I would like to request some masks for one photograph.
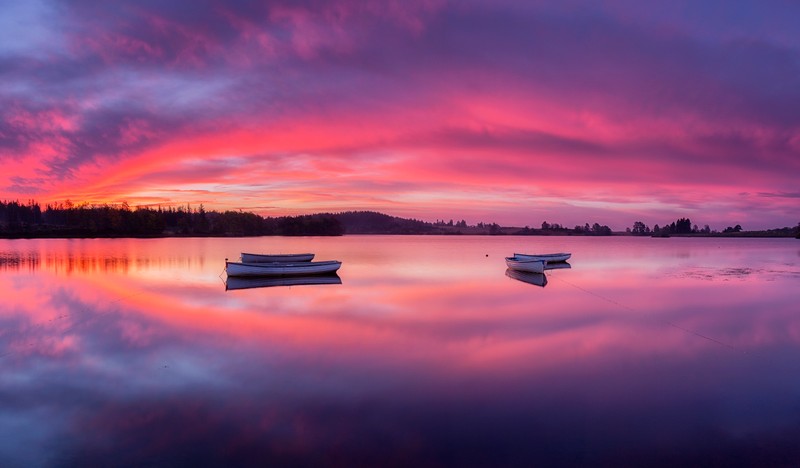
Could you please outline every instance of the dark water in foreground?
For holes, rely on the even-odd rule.
[[[792,239],[688,239],[345,236],[341,238],[176,239],[135,240],[0,240],[0,466],[207,465],[471,466],[538,465],[799,465],[800,453],[800,241]],[[223,262],[243,251],[271,252],[314,251],[319,259],[342,259],[341,283],[225,290]],[[503,257],[515,251],[572,251],[571,269],[549,270],[545,287],[507,277]]]

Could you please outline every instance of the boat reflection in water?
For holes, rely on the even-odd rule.
[[[506,269],[506,276],[516,280],[542,287],[547,286],[547,276],[543,273],[539,273],[515,270],[510,268]],[[557,262],[553,263],[545,261],[544,270],[571,269],[571,265],[566,262]]]
[[[506,271],[506,276],[516,280],[531,284],[542,287],[546,286],[547,282],[546,274],[541,273],[527,272],[515,270],[508,268]]]
[[[571,269],[571,264],[570,264],[566,262],[547,262],[544,267],[545,271],[549,270],[564,269]]]
[[[335,273],[333,274],[306,276],[270,277],[228,277],[225,283],[225,291],[244,289],[273,287],[280,286],[321,285],[327,285],[342,284],[341,278]]]

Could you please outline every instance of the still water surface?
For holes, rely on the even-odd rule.
[[[435,466],[707,464],[730,465],[797,465],[800,456],[800,241],[789,239],[712,239],[348,236],[336,238],[41,240],[0,240],[0,466],[121,465],[358,465]],[[241,251],[272,252],[316,251],[318,260],[341,259],[341,283],[225,290],[224,258],[236,259]],[[572,251],[571,268],[548,271],[545,287],[507,277],[503,257],[514,252]]]

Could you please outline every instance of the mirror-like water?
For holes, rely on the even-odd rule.
[[[791,464],[800,460],[800,372],[800,241],[789,239],[712,239],[346,236],[338,238],[43,240],[0,241],[0,465],[166,465],[193,464],[484,465]],[[325,284],[251,285],[225,291],[224,258],[236,259],[240,252],[316,252],[318,260],[341,259],[340,279]],[[571,268],[549,270],[544,278],[527,282],[507,275],[503,257],[514,252],[572,252]]]

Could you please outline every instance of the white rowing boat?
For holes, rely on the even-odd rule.
[[[312,285],[321,285],[342,284],[341,278],[335,273],[326,275],[306,276],[274,277],[227,277],[225,284],[225,290],[233,290],[287,286]]]
[[[540,254],[530,255],[532,254],[526,254],[514,253],[514,257],[519,259],[542,260],[546,262],[563,262],[567,260],[571,257],[571,253],[562,253]]]
[[[228,276],[250,276],[255,277],[262,276],[301,276],[316,275],[332,273],[338,270],[341,265],[341,261],[300,262],[249,263],[226,262],[226,272]]]
[[[314,257],[314,253],[286,254],[265,254],[241,253],[241,263],[261,263],[284,262],[304,262],[311,261]]]
[[[515,256],[513,257],[505,257],[507,267],[513,270],[526,272],[543,273],[545,267],[546,261],[542,260],[522,259]]]

